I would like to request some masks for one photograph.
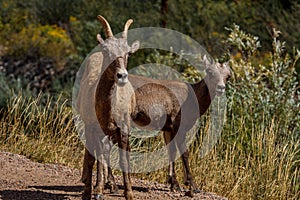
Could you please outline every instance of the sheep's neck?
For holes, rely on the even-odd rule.
[[[114,121],[112,113],[112,104],[113,92],[116,86],[114,79],[111,79],[108,72],[104,71],[98,83],[96,94],[96,100],[95,105],[97,117],[101,127],[106,135],[111,135],[114,131],[116,127],[114,125]]]
[[[114,91],[115,85],[115,81],[109,78],[108,77],[106,70],[102,75],[99,82],[99,86],[100,86],[99,88],[101,93],[104,94],[105,98],[108,97],[110,97],[112,94],[113,89]]]
[[[192,87],[196,95],[199,107],[200,112],[200,116],[204,114],[207,110],[209,107],[211,103],[211,100],[215,97],[210,95],[209,90],[206,83],[205,82],[203,78],[201,81],[195,84],[192,84]]]
[[[99,81],[97,91],[98,97],[98,101],[100,101],[95,103],[100,103],[101,101],[102,106],[101,107],[102,112],[102,116],[109,116],[111,113],[111,102],[114,89],[116,86],[115,82],[113,79],[109,78],[108,72],[106,71],[104,71]]]

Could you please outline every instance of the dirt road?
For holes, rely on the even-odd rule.
[[[0,151],[0,199],[7,200],[81,200],[81,193],[83,189],[83,185],[80,180],[81,174],[79,170],[70,168],[59,164],[44,164],[33,162],[23,156]],[[214,199],[219,200],[223,198],[210,193],[204,192],[195,195],[193,198],[186,196],[184,192],[176,193],[170,191],[169,186],[161,184],[148,182],[136,179],[133,179],[133,187],[135,199],[161,199],[165,200],[178,199],[205,199],[209,200]],[[114,195],[106,193],[104,198],[109,200],[116,199],[120,199],[124,200],[122,182],[120,177],[116,177],[120,189],[118,194]]]

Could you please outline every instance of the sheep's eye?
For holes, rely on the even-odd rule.
[[[214,75],[213,71],[209,70],[207,70],[207,74],[211,76],[215,76]]]

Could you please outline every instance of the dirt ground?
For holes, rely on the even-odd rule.
[[[83,185],[80,180],[81,174],[79,170],[70,168],[59,164],[44,164],[33,162],[23,156],[5,152],[0,152],[0,199],[7,200],[81,200],[81,194],[83,189]],[[216,195],[202,191],[201,193],[196,194],[193,198],[186,196],[185,192],[175,193],[170,191],[169,186],[161,184],[143,181],[137,179],[133,179],[133,187],[135,199],[161,199],[165,200],[178,199],[204,199],[209,200],[214,199],[218,200],[225,199]],[[104,198],[109,200],[116,199],[125,199],[122,194],[123,194],[122,180],[120,177],[116,177],[120,189],[118,194],[111,194],[105,193]]]

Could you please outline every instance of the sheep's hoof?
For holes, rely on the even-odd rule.
[[[113,194],[117,194],[118,192],[118,186],[116,185],[110,185],[110,193]]]
[[[133,196],[133,192],[131,191],[126,191],[128,192],[124,192],[125,199],[128,200],[133,200],[134,199]]]
[[[185,192],[185,196],[188,196],[192,198],[194,197],[194,191],[193,190],[189,190]]]
[[[176,184],[176,185],[171,186],[171,191],[176,192],[182,192],[182,190],[180,186],[178,185],[180,184]]]
[[[88,194],[84,192],[82,195],[82,200],[91,200],[91,194]]]
[[[103,194],[95,194],[95,199],[98,200],[103,200],[104,198]]]
[[[193,193],[200,193],[202,191],[200,189],[196,188],[192,190],[195,192]]]

